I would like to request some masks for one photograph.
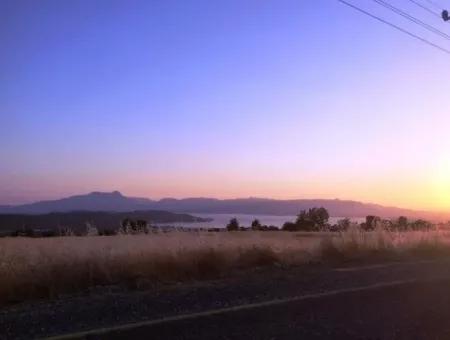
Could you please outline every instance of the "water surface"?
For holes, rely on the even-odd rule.
[[[285,215],[281,216],[277,215],[265,215],[243,214],[213,214],[191,213],[189,214],[199,217],[213,219],[209,222],[199,222],[189,223],[185,222],[171,223],[170,225],[178,227],[212,228],[224,228],[232,218],[237,218],[241,226],[249,227],[254,219],[258,219],[262,225],[274,226],[281,227],[286,222],[294,222],[297,216],[291,215]],[[331,217],[329,223],[333,224],[343,217]],[[354,221],[359,223],[365,220],[363,218],[350,218]]]

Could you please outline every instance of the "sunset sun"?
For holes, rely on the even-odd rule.
[[[440,163],[436,169],[435,173],[433,175],[433,189],[435,196],[435,204],[438,209],[444,209],[448,210],[450,207],[450,160],[445,160]]]

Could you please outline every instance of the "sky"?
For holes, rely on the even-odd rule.
[[[442,52],[333,0],[160,0],[93,0],[43,1],[1,0],[0,5],[0,204],[17,204],[90,192],[119,190],[126,195],[154,198],[171,197],[208,197],[341,198],[419,209],[450,211],[450,55]],[[369,0],[348,1],[450,50],[450,41],[425,30]],[[387,1],[450,35],[450,26],[412,3],[402,0]],[[435,0],[443,6],[450,5],[448,0]],[[430,2],[417,0],[435,11]]]

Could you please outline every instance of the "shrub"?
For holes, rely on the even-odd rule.
[[[228,231],[238,231],[240,227],[239,224],[238,220],[236,218],[232,218],[229,223],[228,223],[226,227]]]
[[[366,215],[366,222],[361,224],[361,229],[365,230],[366,231],[372,231],[376,229],[380,224],[381,222],[381,218],[377,216],[372,215],[368,215],[367,217]]]
[[[251,229],[254,230],[261,230],[262,228],[262,226],[259,220],[257,219],[256,219],[252,221],[251,225]]]
[[[291,222],[287,222],[283,224],[282,229],[284,231],[291,231],[291,232],[299,230],[298,229],[298,225],[297,227],[296,223]]]
[[[349,218],[345,218],[343,219],[339,219],[341,220],[337,221],[337,231],[345,231],[349,229],[351,225],[351,220]]]

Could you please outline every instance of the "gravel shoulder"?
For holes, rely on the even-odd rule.
[[[345,289],[401,280],[411,280],[441,282],[450,279],[450,262],[434,261],[412,263],[393,263],[386,265],[379,265],[339,268],[315,264],[289,268],[275,267],[236,273],[232,277],[211,281],[176,284],[136,292],[114,291],[106,292],[102,289],[82,295],[62,297],[56,300],[22,304],[0,309],[0,339],[29,339],[53,336],[174,316],[273,300],[340,289]],[[342,297],[327,303],[326,311],[332,306],[337,314],[346,314],[346,300]],[[263,314],[274,315],[282,315],[283,305],[269,311],[262,309],[249,314],[260,315],[260,319],[264,321]],[[158,334],[176,338],[176,334],[192,334],[182,332],[183,327],[178,325],[180,332],[170,334],[161,329],[155,331],[151,338],[158,338]],[[358,308],[364,308],[370,312],[372,303],[357,303],[359,299],[351,298],[355,305],[364,307],[354,307],[355,314]],[[247,327],[244,322],[238,321],[241,326],[235,329],[236,334],[245,334],[244,330],[253,324],[249,321]],[[243,316],[235,315],[234,320],[246,320],[245,311]],[[208,331],[203,335],[199,333],[197,338],[208,338]],[[222,329],[233,333],[231,327]],[[186,330],[194,326],[188,322]],[[248,331],[254,331],[255,322]],[[318,304],[317,311],[325,307]],[[396,295],[387,292],[386,296]],[[185,335],[184,339],[194,338]],[[134,335],[139,339],[139,334]]]

